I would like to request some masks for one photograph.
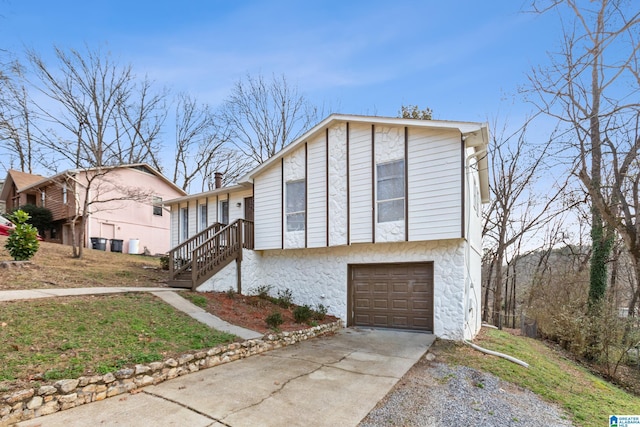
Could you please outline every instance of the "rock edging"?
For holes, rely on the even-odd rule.
[[[269,333],[258,339],[218,346],[213,348],[184,354],[176,359],[172,358],[162,361],[136,365],[132,368],[125,368],[104,375],[86,376],[75,379],[64,379],[48,385],[16,391],[0,396],[0,427],[35,418],[136,390],[187,374],[279,348],[339,330],[342,326],[342,321],[338,321],[292,332]]]

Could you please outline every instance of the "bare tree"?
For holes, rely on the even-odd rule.
[[[604,299],[607,283],[607,262],[614,239],[614,230],[622,237],[634,261],[637,282],[640,283],[640,207],[638,199],[640,135],[639,131],[640,105],[636,100],[640,89],[639,56],[640,12],[632,3],[621,0],[597,0],[586,4],[573,0],[556,0],[533,3],[537,12],[558,11],[561,17],[567,12],[570,16],[569,23],[563,23],[562,51],[551,56],[552,65],[546,68],[533,70],[530,79],[536,98],[535,102],[539,109],[566,126],[569,147],[574,154],[574,171],[592,201],[591,231],[592,245],[591,271],[589,299],[590,306],[594,306]],[[634,313],[640,297],[640,284],[629,304],[630,313]]]
[[[242,170],[244,164],[234,150],[230,148],[230,131],[226,128],[226,123],[217,118],[207,105],[198,105],[197,100],[186,94],[179,94],[176,109],[176,134],[175,147],[176,159],[173,169],[173,181],[184,190],[188,189],[191,184],[199,180],[203,190],[208,187],[214,172],[229,172],[225,178],[227,182],[232,175],[238,175],[235,171]]]
[[[268,81],[262,76],[253,77],[248,75],[245,79],[236,82],[222,109],[222,115],[229,126],[234,143],[244,154],[257,164],[262,163],[289,143],[297,138],[315,122],[317,111],[296,88],[290,85],[284,75],[278,77],[274,76]]]
[[[115,126],[117,162],[122,164],[149,163],[158,171],[162,171],[162,165],[158,156],[162,148],[159,137],[168,112],[166,101],[167,92],[153,93],[151,83],[146,77],[134,88],[128,104],[119,104],[117,118]]]
[[[34,112],[25,86],[22,81],[22,71],[19,63],[15,62],[10,65],[10,70],[0,75],[0,141],[7,151],[5,158],[9,158],[9,163],[6,167],[19,170],[25,172],[32,173],[37,154],[37,145],[34,140],[33,131]],[[17,165],[12,164],[15,158]]]
[[[100,50],[82,52],[72,49],[67,52],[55,47],[57,67],[49,66],[34,50],[26,53],[36,75],[33,86],[47,97],[35,104],[42,118],[49,123],[48,133],[44,133],[39,143],[71,170],[64,179],[73,181],[74,194],[76,198],[74,215],[70,220],[72,235],[73,257],[81,257],[85,226],[88,216],[105,204],[119,200],[146,200],[150,196],[134,184],[125,187],[111,183],[108,176],[116,166],[133,161],[160,165],[156,156],[160,149],[157,137],[166,113],[163,102],[164,94],[153,94],[148,79],[138,83],[130,65],[122,66],[113,61],[109,54],[103,55]],[[80,231],[76,233],[76,225],[80,225]],[[72,184],[65,181],[59,185]]]
[[[506,288],[503,294],[503,287],[507,285],[504,276],[504,264],[517,256],[519,252],[511,250],[514,246],[519,247],[524,236],[535,231],[549,222],[565,208],[555,206],[564,187],[565,183],[545,182],[546,188],[552,190],[546,195],[536,194],[535,187],[542,175],[545,165],[544,161],[550,146],[550,141],[538,146],[528,143],[526,138],[527,124],[515,133],[508,135],[504,129],[497,133],[491,146],[490,159],[491,176],[490,187],[492,194],[491,203],[485,208],[483,234],[491,249],[486,252],[485,262],[489,262],[492,281],[485,282],[485,289],[483,319],[489,322],[489,301],[492,301],[492,321],[497,325],[501,325],[500,312],[511,305],[505,304]]]
[[[165,114],[163,110],[162,94],[151,94],[150,83],[146,80],[139,85],[130,65],[121,66],[108,54],[88,49],[84,52],[73,49],[66,51],[55,47],[57,67],[50,66],[33,50],[28,51],[27,55],[37,77],[34,86],[45,95],[54,106],[41,102],[36,105],[44,118],[50,122],[49,137],[41,142],[56,155],[64,159],[68,165],[76,168],[109,166],[125,163],[132,159],[158,165],[155,156],[158,148],[155,144],[159,129]]]

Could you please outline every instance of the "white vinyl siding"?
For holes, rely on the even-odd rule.
[[[189,238],[197,233],[197,201],[193,200],[188,202],[189,216],[189,222],[188,226],[189,230]]]
[[[350,181],[350,217],[351,243],[365,243],[373,241],[372,232],[372,212],[373,206],[372,189],[373,185],[371,125],[353,124],[350,127],[349,159]]]
[[[254,181],[255,234],[255,249],[259,250],[264,249],[280,249],[282,246],[282,229],[283,223],[282,200],[282,168],[280,162],[276,162],[274,165],[263,172]]]
[[[179,226],[180,220],[179,216],[180,212],[178,205],[171,205],[170,226],[170,247],[172,248],[176,246],[180,243],[179,240],[180,239],[179,232]]]
[[[307,247],[326,247],[326,185],[327,181],[326,172],[326,145],[325,134],[323,131],[320,136],[308,144],[307,185]]]
[[[462,193],[461,170],[461,141],[459,131],[440,131],[411,128],[410,133],[407,171],[409,184],[407,194],[409,207],[408,211],[409,219],[409,239],[413,241],[461,238],[461,203]]]
[[[207,207],[208,215],[208,223],[209,225],[213,225],[214,223],[218,222],[217,201],[216,196],[211,196],[208,200],[208,209]]]

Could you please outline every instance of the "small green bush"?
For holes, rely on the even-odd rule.
[[[169,257],[168,255],[164,255],[160,257],[161,270],[169,270]]]
[[[5,245],[5,247],[16,261],[25,261],[31,259],[39,249],[39,243],[37,239],[37,229],[33,226],[27,223],[30,218],[29,214],[21,210],[18,210],[9,215],[10,220],[15,224],[15,228],[10,234]]]
[[[328,310],[328,308],[322,304],[319,304],[315,310],[314,309],[313,318],[316,320],[320,321],[324,320],[327,314]]]
[[[292,306],[293,300],[292,292],[290,289],[286,288],[284,291],[278,290],[278,296],[275,302],[281,307],[287,309]]]
[[[268,299],[270,298],[269,294],[272,288],[272,286],[268,285],[259,285],[253,290],[253,294],[258,296],[263,299]]]
[[[266,317],[265,321],[268,326],[272,329],[277,330],[279,327],[284,321],[280,312],[273,312],[272,314]]]
[[[44,238],[45,232],[51,229],[53,221],[53,216],[52,212],[48,208],[42,207],[37,206],[33,204],[27,204],[20,207],[19,210],[26,212],[30,216],[29,220],[29,224],[33,225]]]
[[[293,312],[294,318],[297,323],[305,323],[309,321],[312,317],[313,315],[313,310],[307,305],[302,305],[304,306],[299,306],[295,308]]]
[[[236,295],[236,292],[233,287],[230,287],[225,293],[228,299],[234,299]]]

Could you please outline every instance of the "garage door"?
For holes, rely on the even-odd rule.
[[[410,263],[406,264],[366,264],[349,266],[349,325],[406,329],[426,331],[433,332],[433,263]]]

